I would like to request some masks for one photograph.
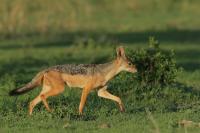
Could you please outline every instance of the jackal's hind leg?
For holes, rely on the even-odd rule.
[[[99,90],[98,91],[98,96],[101,97],[112,100],[118,103],[120,108],[120,111],[123,112],[125,111],[124,106],[120,98],[111,94],[107,91],[107,86],[105,86]]]
[[[58,73],[50,73],[49,75],[45,75],[43,86],[43,89],[40,95],[41,99],[43,102],[43,103],[48,111],[51,112],[51,110],[48,104],[47,99],[47,98],[51,96],[55,96],[63,92],[64,90],[64,83],[62,79],[56,74]]]
[[[64,82],[61,77],[59,73],[57,72],[52,71],[50,72],[49,72],[44,75],[43,82],[43,88],[41,92],[34,100],[30,102],[29,109],[29,113],[31,116],[34,107],[40,102],[43,101],[43,102],[45,106],[48,111],[52,111],[51,110],[49,107],[47,100],[48,97],[57,95],[64,91]]]
[[[48,111],[50,111],[50,109],[47,102],[46,101],[46,100],[42,94],[45,92],[43,91],[46,90],[46,87],[44,90],[44,88],[43,86],[43,90],[35,99],[30,102],[29,109],[29,115],[32,115],[33,109],[36,105],[42,101],[43,101],[44,104]]]
[[[50,112],[51,112],[51,108],[50,110],[47,100],[47,98],[48,98],[46,94],[50,92],[50,90],[51,92],[53,88],[51,87],[49,81],[46,79],[44,79],[44,82],[42,92],[40,93],[40,97],[46,109]],[[48,85],[44,84],[48,82]]]
[[[47,111],[52,112],[52,111],[49,106],[45,95],[41,95],[41,98],[44,105],[47,110]]]
[[[30,102],[29,107],[29,115],[32,115],[33,109],[40,101],[41,103],[41,99],[40,95],[38,96],[33,100]]]
[[[53,88],[49,91],[43,94],[41,94],[41,98],[43,102],[43,103],[48,111],[51,112],[52,111],[49,106],[47,100],[48,97],[57,95],[61,93],[61,91],[62,93],[64,89],[64,85],[62,90],[62,88],[60,88],[57,90]]]

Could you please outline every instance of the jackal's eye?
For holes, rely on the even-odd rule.
[[[133,64],[130,62],[128,62],[128,65],[131,66]]]

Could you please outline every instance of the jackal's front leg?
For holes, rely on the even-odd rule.
[[[98,96],[108,99],[115,101],[119,104],[120,110],[122,112],[124,112],[125,111],[124,106],[120,98],[111,94],[107,91],[107,86],[104,86],[104,87],[98,90]]]
[[[87,97],[90,91],[91,87],[90,85],[88,86],[87,86],[83,89],[80,103],[79,108],[79,115],[82,115],[83,113],[83,109],[85,105]]]

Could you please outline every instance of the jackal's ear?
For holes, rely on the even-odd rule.
[[[119,46],[116,50],[117,53],[117,57],[125,57],[125,54],[123,46]]]

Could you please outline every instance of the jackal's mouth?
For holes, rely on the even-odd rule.
[[[134,73],[138,72],[136,68],[133,72]]]

